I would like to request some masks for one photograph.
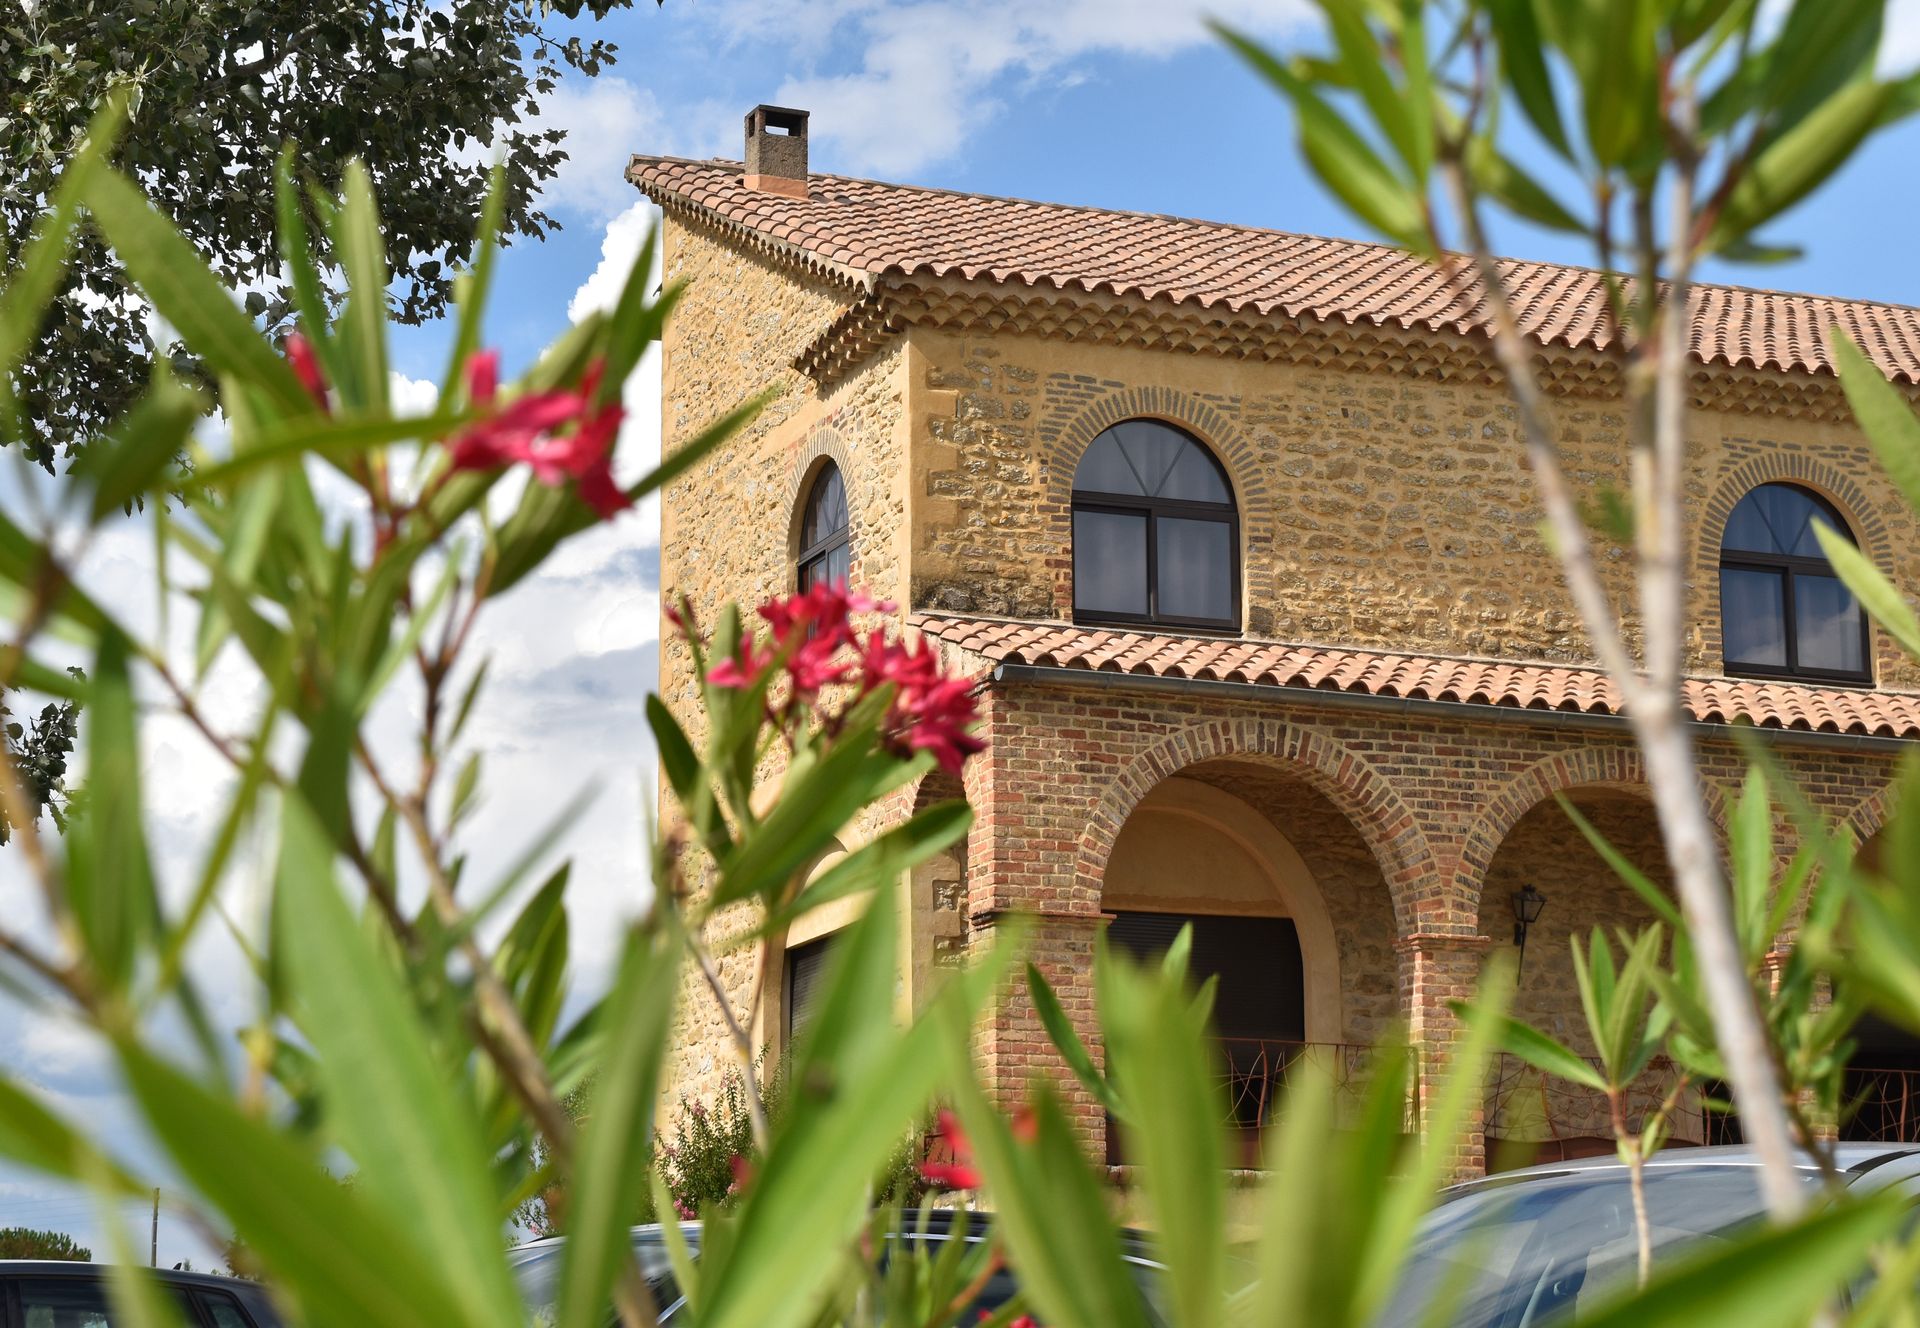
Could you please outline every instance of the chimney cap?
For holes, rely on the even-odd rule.
[[[807,143],[809,112],[803,109],[760,104],[745,116],[744,184],[749,189],[803,199],[808,196],[808,152]]]

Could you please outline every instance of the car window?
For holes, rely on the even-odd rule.
[[[1458,1328],[1527,1328],[1544,1323],[1573,1321],[1634,1278],[1637,1258],[1631,1191],[1624,1171],[1569,1173],[1475,1190],[1436,1209],[1423,1225],[1386,1324],[1426,1323],[1437,1305],[1459,1307],[1444,1318]],[[1657,1261],[1724,1240],[1765,1213],[1756,1168],[1701,1165],[1653,1168],[1645,1176],[1651,1241]],[[1808,1185],[1818,1187],[1818,1175],[1808,1172]]]
[[[512,1271],[528,1313],[528,1323],[535,1328],[546,1328],[557,1320],[559,1280],[564,1242],[552,1241],[525,1247],[509,1254]],[[669,1256],[659,1232],[650,1230],[633,1234],[633,1249],[664,1320],[680,1299]],[[697,1257],[697,1246],[689,1252]]]
[[[84,1278],[60,1277],[43,1279],[25,1278],[13,1282],[18,1291],[24,1328],[117,1328],[128,1321],[112,1311],[106,1286],[100,1281]],[[236,1328],[252,1328],[245,1320],[238,1320]]]
[[[196,1291],[195,1298],[198,1302],[215,1328],[254,1328],[252,1321],[233,1298],[222,1293],[206,1291]]]

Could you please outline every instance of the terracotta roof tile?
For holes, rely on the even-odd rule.
[[[1476,289],[1463,290],[1425,260],[1390,246],[1163,216],[1001,198],[815,174],[806,200],[747,189],[738,163],[635,156],[628,177],[657,202],[671,200],[743,227],[861,282],[887,277],[986,278],[996,283],[1095,292],[1276,317],[1473,335],[1485,331],[1485,313]],[[1830,373],[1826,336],[1834,323],[1844,327],[1896,380],[1920,384],[1920,309],[1716,285],[1694,287],[1693,351],[1703,362],[1797,373]],[[1544,346],[1599,350],[1605,337],[1604,284],[1594,269],[1503,259],[1525,332]]]
[[[1365,695],[1600,715],[1619,714],[1618,690],[1602,672],[1587,668],[1410,656],[1375,651],[1200,637],[1180,637],[1059,624],[980,619],[921,613],[908,619],[922,633],[994,663],[1359,693]],[[1920,695],[1725,678],[1703,678],[1684,682],[1685,704],[1693,719],[1707,723],[1750,722],[1760,727],[1920,740]]]

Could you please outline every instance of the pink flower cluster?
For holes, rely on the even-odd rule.
[[[767,600],[757,612],[769,624],[771,641],[745,640],[734,657],[721,660],[708,671],[708,682],[721,688],[753,687],[776,666],[783,670],[790,689],[789,705],[807,704],[829,685],[853,684],[862,696],[884,685],[895,688],[883,730],[888,742],[903,753],[930,751],[942,769],[957,775],[967,757],[984,749],[985,743],[970,732],[980,715],[967,679],[946,675],[932,647],[923,639],[912,644],[889,640],[879,627],[862,634],[851,622],[856,615],[893,612],[894,606],[825,582],[801,593]]]
[[[554,487],[571,478],[580,497],[603,518],[610,518],[632,504],[611,476],[611,451],[625,412],[618,401],[594,405],[605,364],[598,360],[588,367],[577,388],[560,388],[523,396],[495,411],[498,393],[498,351],[489,350],[473,354],[466,363],[469,404],[491,413],[455,437],[451,449],[454,470],[484,470],[515,463],[528,463],[539,482]]]

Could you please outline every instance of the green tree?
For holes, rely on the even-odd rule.
[[[274,167],[283,143],[297,144],[299,173],[327,191],[338,191],[349,157],[364,161],[391,237],[391,311],[401,322],[420,323],[446,312],[454,268],[472,257],[473,223],[486,192],[489,156],[502,153],[506,184],[503,232],[538,239],[559,225],[535,203],[538,189],[565,157],[562,131],[537,127],[541,103],[567,69],[595,75],[615,58],[613,44],[550,33],[553,19],[602,16],[632,0],[279,0],[39,0],[9,6],[0,23],[0,263],[13,270],[89,120],[115,90],[127,96],[131,114],[114,157],[271,331],[291,322],[290,290],[275,247]],[[109,247],[95,234],[84,232],[31,355],[13,367],[19,411],[8,412],[0,391],[0,442],[21,445],[47,468],[122,414],[149,379],[157,345],[148,310]],[[166,350],[179,368],[193,364],[190,345]]]
[[[0,1228],[0,1260],[21,1259],[87,1262],[92,1260],[92,1252],[88,1247],[80,1245],[70,1236],[62,1232],[21,1227]]]

